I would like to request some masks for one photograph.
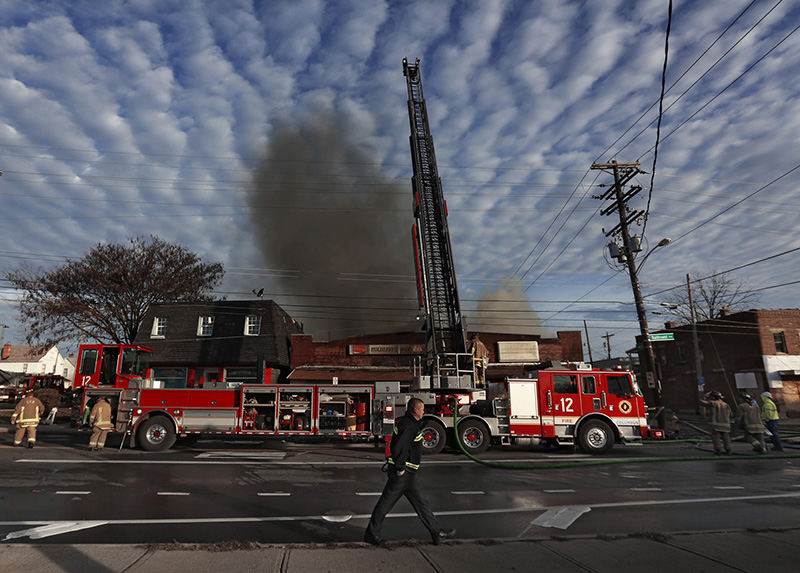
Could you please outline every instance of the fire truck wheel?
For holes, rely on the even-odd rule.
[[[176,434],[173,426],[170,420],[162,416],[156,416],[143,422],[139,428],[137,434],[138,442],[143,449],[149,451],[161,451],[166,450],[172,447],[176,440]]]
[[[446,444],[446,432],[444,426],[439,422],[432,420],[425,420],[423,424],[421,432],[423,439],[422,438],[423,454],[433,454],[440,453],[444,448]]]
[[[581,449],[586,453],[595,455],[604,454],[612,448],[614,443],[614,433],[607,423],[599,420],[589,420],[583,424],[580,428],[578,441]]]
[[[484,452],[490,446],[490,432],[488,427],[483,421],[469,419],[459,423],[457,428],[458,434],[458,438],[466,451],[472,454],[476,454]]]

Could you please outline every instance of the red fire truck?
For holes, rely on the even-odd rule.
[[[414,367],[415,375],[410,386],[401,390],[400,382],[378,382],[363,384],[256,384],[231,381],[200,381],[191,388],[167,388],[165,381],[156,379],[147,365],[148,348],[132,345],[87,345],[80,349],[74,388],[82,390],[80,407],[83,412],[99,394],[108,396],[113,406],[115,426],[148,451],[171,448],[178,435],[209,433],[267,435],[314,435],[353,439],[390,438],[396,416],[402,414],[408,400],[414,396],[425,402],[424,451],[440,452],[454,432],[468,451],[482,452],[492,443],[577,445],[589,453],[602,454],[618,442],[635,442],[648,434],[644,401],[631,373],[572,368],[544,368],[532,371],[531,377],[486,385],[474,368],[480,358],[468,353],[447,222],[447,209],[436,162],[423,93],[418,60],[414,64],[404,59],[403,68],[407,81],[413,171],[414,215],[413,235],[420,313],[425,319],[425,351]],[[455,414],[460,422],[454,428]]]
[[[134,345],[83,345],[79,352],[75,388],[81,392],[80,409],[89,408],[100,394],[108,398],[113,407],[116,430],[130,436],[130,445],[138,444],[146,450],[157,451],[171,448],[177,437],[198,434],[229,434],[275,436],[324,436],[350,440],[384,438],[392,435],[395,416],[402,414],[407,400],[416,396],[425,402],[424,446],[427,453],[439,453],[452,436],[454,407],[458,406],[458,435],[467,450],[479,454],[492,444],[532,444],[577,445],[589,453],[602,454],[616,443],[637,442],[648,435],[644,400],[630,372],[589,369],[544,369],[533,372],[532,378],[509,379],[489,390],[470,388],[400,390],[400,382],[382,382],[367,384],[249,384],[214,382],[196,388],[164,389],[162,381],[153,378],[147,365],[150,349]]]

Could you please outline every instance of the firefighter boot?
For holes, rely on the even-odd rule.
[[[440,545],[441,540],[445,540],[454,538],[456,534],[456,529],[442,529],[432,536],[432,541],[434,545]]]
[[[28,441],[27,444],[27,448],[32,449],[34,448],[35,443],[32,441]]]

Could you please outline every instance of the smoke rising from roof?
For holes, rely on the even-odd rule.
[[[276,291],[302,295],[276,301],[305,326],[305,331],[321,338],[342,338],[350,335],[415,329],[416,299],[410,230],[413,218],[410,186],[401,185],[380,172],[379,163],[352,140],[359,129],[343,114],[322,112],[293,124],[286,123],[277,127],[272,135],[256,179],[250,201],[251,215],[265,266],[271,270]]]
[[[541,322],[538,315],[527,300],[520,279],[516,277],[510,277],[502,280],[496,290],[486,285],[483,289],[475,311],[467,313],[469,331],[479,331],[500,333],[539,334],[543,336],[552,335],[541,327]]]

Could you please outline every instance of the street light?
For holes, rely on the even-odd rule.
[[[637,275],[641,270],[644,264],[647,259],[655,250],[659,248],[667,245],[671,243],[671,238],[665,237],[660,240],[653,248],[648,251],[640,261],[637,267],[636,271]]]

